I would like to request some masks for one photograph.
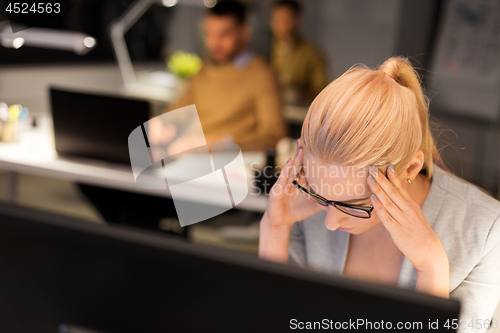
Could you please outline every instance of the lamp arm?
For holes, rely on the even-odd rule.
[[[96,42],[94,38],[81,32],[60,30],[44,28],[29,27],[12,23],[9,24],[9,21],[2,21],[0,24],[0,44],[6,47],[14,47],[18,48],[22,45],[59,50],[72,51],[80,55],[83,55],[87,53],[95,47]],[[20,39],[24,41],[17,47],[12,43],[17,39]],[[12,31],[17,30],[17,32]]]
[[[124,37],[124,35],[130,28],[149,8],[153,4],[158,0],[137,0],[121,17],[111,23],[109,31],[115,55],[125,84],[136,83],[137,79],[127,47]]]

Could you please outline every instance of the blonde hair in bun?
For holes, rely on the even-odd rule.
[[[429,126],[428,100],[423,92],[419,76],[407,58],[394,57],[387,60],[377,69],[371,69],[364,65],[355,65],[338,78],[330,83],[315,99],[309,109],[302,128],[302,138],[304,151],[323,162],[359,167],[374,165],[382,169],[393,163],[398,173],[405,169],[417,150],[421,149],[424,154],[424,169],[428,178],[432,176],[434,162],[444,167],[435,144]]]

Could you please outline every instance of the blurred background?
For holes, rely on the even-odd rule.
[[[408,56],[421,75],[430,102],[430,111],[435,137],[445,162],[453,173],[479,186],[496,198],[500,197],[500,2],[494,0],[309,0],[299,2],[302,8],[300,34],[315,45],[324,62],[327,81],[334,80],[354,64],[362,63],[375,68],[392,55]],[[179,50],[204,58],[208,54],[203,42],[202,22],[206,9],[215,5],[215,0],[163,0],[149,6],[125,32],[124,39],[137,76],[144,84],[153,84],[156,79],[165,83],[161,89],[124,89],[123,69],[119,69],[110,35],[110,25],[137,2],[130,0],[82,0],[68,14],[51,22],[51,27],[60,31],[78,32],[95,39],[96,43],[85,55],[58,49],[24,46],[16,48],[6,42],[0,48],[0,101],[10,105],[22,105],[30,110],[20,136],[25,136],[44,125],[44,116],[50,113],[48,86],[54,86],[149,99],[155,112],[164,108],[184,80],[159,74],[173,70],[166,65]],[[0,199],[101,223],[106,222],[102,215],[78,190],[74,177],[37,170],[4,160],[0,143]],[[258,225],[265,203],[256,209],[234,209],[215,218],[191,226],[189,236],[192,241],[207,243],[256,254],[258,246]],[[249,46],[252,51],[270,61],[272,34],[270,23],[273,2],[266,0],[246,0],[252,34]],[[307,103],[285,98],[284,113],[290,142],[300,136],[301,123],[307,111]],[[179,227],[175,218],[164,218],[159,223],[159,229],[170,231]],[[263,157],[262,163],[280,163],[278,150]],[[0,29],[7,18],[2,10],[0,14]]]
[[[481,187],[499,199],[500,194],[500,2],[492,0],[311,0],[299,2],[302,8],[300,33],[316,46],[325,64],[325,74],[329,83],[357,62],[374,68],[392,55],[408,56],[422,76],[427,95],[431,99],[430,112],[435,134],[444,159],[452,172]],[[41,47],[0,47],[0,101],[8,105],[19,104],[30,109],[25,131],[33,130],[50,108],[47,88],[52,85],[123,95],[123,78],[117,63],[109,31],[112,22],[121,17],[135,2],[131,0],[82,0],[66,15],[51,22],[51,27],[63,31],[79,32],[94,38],[97,44],[85,54]],[[153,4],[140,14],[124,36],[129,55],[137,74],[168,70],[167,63],[179,50],[204,58],[207,53],[203,42],[202,21],[205,12],[216,1],[204,0],[166,0]],[[21,169],[16,170],[14,178],[5,163],[0,165],[0,198],[9,201],[15,179],[15,199],[18,203],[98,222],[105,222],[100,214],[78,191],[71,177],[53,177]],[[258,246],[258,221],[262,212],[257,209],[252,211],[234,210],[215,219],[192,226],[190,236],[193,240],[232,248],[255,254]],[[270,25],[272,2],[265,0],[246,0],[252,33],[249,48],[270,62],[272,33]],[[308,104],[285,100],[284,112],[291,140],[298,137]],[[169,102],[158,94],[141,96],[150,99],[155,110],[161,110]],[[174,228],[171,220],[164,220],[159,224],[166,228]],[[0,12],[0,23],[8,18]],[[128,94],[141,97],[140,90]],[[223,229],[236,225],[239,229]]]

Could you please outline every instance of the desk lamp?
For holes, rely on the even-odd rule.
[[[28,46],[52,49],[72,51],[80,55],[84,55],[94,48],[96,44],[96,40],[92,37],[80,32],[66,31],[42,28],[29,28],[25,26],[15,25],[11,22],[3,20],[0,24],[0,44],[5,47],[18,49],[23,46]],[[17,28],[13,29],[13,24]],[[13,30],[18,31],[14,34]]]

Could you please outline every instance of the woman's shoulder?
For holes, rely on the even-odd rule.
[[[451,172],[436,167],[433,175],[433,179],[430,191],[422,209],[430,220],[429,222],[436,232],[440,232],[443,238],[451,238],[455,235],[460,237],[461,246],[474,246],[476,249],[481,244],[485,244],[487,237],[493,237],[500,241],[500,201],[495,198],[477,186],[452,174]]]
[[[479,187],[437,166],[434,166],[433,186],[437,187],[442,191],[441,195],[445,195],[445,205],[460,205],[464,209],[469,210],[481,215],[496,217],[500,215],[500,201],[495,198]]]
[[[450,291],[457,287],[468,275],[479,262],[492,250],[499,251],[500,235],[500,202],[478,187],[440,168],[436,168],[434,174],[430,192],[422,208],[431,226],[440,239],[450,262]],[[436,209],[428,209],[432,206]]]

